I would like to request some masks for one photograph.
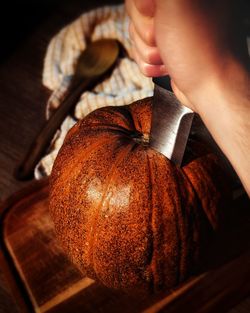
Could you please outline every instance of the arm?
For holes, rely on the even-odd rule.
[[[131,37],[134,41],[134,56],[144,74],[148,76],[159,76],[169,73],[172,79],[172,86],[176,95],[183,104],[190,107],[200,115],[213,136],[234,167],[247,191],[250,196],[250,80],[249,59],[244,35],[239,28],[240,24],[236,8],[227,1],[222,0],[213,2],[193,0],[127,0],[126,5],[132,21],[130,28]]]

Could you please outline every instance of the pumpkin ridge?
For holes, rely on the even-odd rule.
[[[182,277],[179,279],[182,281],[186,275],[186,270],[187,264],[191,261],[187,258],[189,253],[190,254],[192,258],[191,262],[193,263],[197,253],[197,249],[195,244],[194,235],[194,233],[197,226],[198,228],[197,221],[197,216],[199,216],[199,210],[195,209],[194,207],[190,206],[190,210],[188,214],[185,212],[186,215],[188,228],[185,232],[184,237],[181,241],[183,247],[182,256],[182,262],[179,269],[183,269]],[[197,207],[199,208],[201,204],[193,185],[190,181],[182,169],[181,173],[182,177],[189,187],[190,188],[186,187],[185,190],[188,190],[187,195],[187,199],[186,203],[190,203],[188,199],[192,196],[191,192],[193,193],[194,197],[192,201],[192,204],[195,200],[197,203]],[[181,208],[185,208],[184,202],[184,198],[185,197],[181,198]],[[192,248],[192,255],[190,252],[191,246]]]
[[[128,129],[134,130],[136,129],[134,121],[133,116],[130,110],[129,111],[130,106],[128,105],[126,106],[124,106],[124,112],[122,118],[125,119],[128,124],[126,125],[128,125]]]
[[[110,184],[114,179],[115,174],[116,172],[115,170],[118,165],[123,161],[133,148],[136,143],[130,142],[129,141],[128,146],[125,150],[121,150],[121,151],[115,161],[112,165],[109,172],[108,179],[106,180],[105,181],[104,185],[106,186],[104,192],[103,190],[102,196],[98,205],[96,209],[96,212],[93,224],[92,225],[92,230],[89,235],[90,238],[89,243],[89,247],[95,247],[96,236],[95,234],[99,233],[95,230],[97,230],[97,225],[99,224],[100,214],[100,210],[103,204],[103,200],[105,199],[107,191],[109,190]],[[95,272],[97,277],[100,281],[98,273],[95,258],[94,256],[95,252],[93,248],[92,250],[92,254],[90,251],[89,255],[89,259],[91,259],[92,260],[93,268]]]
[[[99,122],[99,120],[109,121],[114,116],[118,119],[123,123],[124,123],[124,128],[130,129],[134,128],[134,125],[131,113],[128,109],[128,104],[126,107],[126,105],[122,107],[112,106],[110,106],[97,109],[86,116],[85,120],[85,122],[87,118],[88,120],[87,126],[96,124],[97,126]],[[95,121],[90,120],[94,118],[94,120]],[[96,117],[98,119],[96,121],[95,119]],[[98,117],[95,116],[98,114]]]
[[[87,127],[87,131],[89,132],[93,131],[95,135],[99,132],[104,133],[102,132],[113,133],[119,135],[126,136],[130,138],[134,138],[135,136],[139,136],[139,135],[143,136],[141,133],[135,130],[127,129],[121,126],[110,124],[93,124],[94,127],[97,127],[92,130],[92,124],[91,127],[88,129]]]
[[[90,156],[92,154],[102,146],[107,143],[113,140],[113,138],[109,137],[107,133],[105,140],[101,142],[96,141],[92,142],[89,146],[84,149],[86,150],[81,151],[81,146],[78,150],[72,149],[72,145],[74,148],[80,144],[76,143],[74,145],[74,141],[72,138],[65,140],[65,143],[60,152],[60,154],[55,163],[55,167],[59,161],[60,164],[60,159],[64,153],[68,153],[69,150],[75,153],[73,157],[72,155],[72,159],[77,160],[81,160],[81,162],[85,162]],[[75,169],[75,165],[74,162],[67,162],[67,164],[65,167],[65,163],[61,163],[61,166],[64,165],[63,170],[60,174],[59,185],[63,180],[64,192],[64,198],[68,194],[68,198],[67,203],[70,203],[74,197],[74,188],[78,185],[79,175],[81,172],[77,173],[74,182],[71,177],[71,182],[69,190],[65,193],[65,186],[67,186],[67,181],[69,176],[72,175],[73,169]],[[55,171],[53,171],[50,180],[50,185],[57,185],[57,188],[50,188],[50,203],[52,203],[52,198],[58,198],[58,193],[60,189],[60,184],[58,187],[58,181],[57,176]],[[55,219],[55,228],[58,229],[58,225],[61,225],[61,222],[56,222],[56,220],[53,206],[50,206],[50,211],[52,215]],[[66,250],[70,250],[71,243],[67,239],[66,243],[62,237],[61,241],[66,249]],[[68,215],[68,210],[65,211],[67,212],[63,212],[63,215]],[[118,151],[121,145],[117,145]],[[77,155],[77,159],[75,158]],[[119,135],[116,136],[119,137]]]
[[[177,196],[176,195],[180,194],[180,187],[178,182],[177,184],[178,179],[177,181],[178,176],[176,172],[176,170],[175,170],[170,174],[174,175],[174,179],[172,179],[172,183],[174,183],[174,187],[173,190],[175,193],[175,196],[173,196],[174,201],[173,210],[174,221],[176,232],[177,245],[176,250],[178,251],[177,258],[178,262],[178,266],[176,268],[176,282],[179,283],[181,279],[181,275],[180,271],[183,257],[183,249],[181,231],[180,227],[181,223],[180,224],[181,219],[179,215],[180,215],[178,211],[181,207],[181,203],[179,197]]]
[[[128,112],[129,110],[131,117],[131,121],[132,119],[134,129],[142,135],[143,139],[143,141],[149,143],[149,137],[151,126],[151,121],[150,123],[149,130],[147,126],[146,128],[144,123],[144,126],[142,122],[144,115],[145,117],[145,111],[144,114],[138,114],[138,108],[143,108],[141,107],[148,108],[148,106],[152,106],[147,102],[150,101],[152,97],[149,97],[143,100],[147,101],[146,102],[146,104],[144,103],[140,100],[137,101],[133,104],[128,107]],[[152,113],[151,112],[147,112],[151,117]]]
[[[189,252],[189,243],[191,239],[192,241],[193,235],[193,230],[194,232],[193,225],[193,219],[190,223],[189,219],[182,227],[182,230],[180,226],[179,228],[180,238],[180,251],[181,251],[179,267],[179,281],[178,283],[184,279],[186,275],[186,269],[188,261],[187,256]],[[184,220],[185,215],[185,219],[190,216],[188,215],[186,211],[186,206],[190,204],[187,200],[187,205],[184,204],[184,196],[179,199],[180,204],[179,208],[180,208],[179,222],[179,225],[183,225],[180,222]],[[181,187],[179,183],[178,184],[178,191],[181,195]],[[186,178],[182,171],[181,174],[182,178]],[[187,186],[184,191],[188,190]],[[191,189],[193,189],[193,187],[191,184]],[[189,180],[187,180],[187,183],[189,183]],[[178,180],[181,181],[181,178]],[[195,197],[196,199],[196,195],[195,193]],[[188,226],[187,230],[186,226]],[[188,193],[189,195],[189,190]],[[192,205],[191,208],[192,210]]]
[[[188,168],[183,168],[183,173],[184,175],[187,179],[190,184],[195,195],[199,203],[199,207],[201,207],[203,208],[203,212],[210,226],[213,228],[216,223],[213,221],[216,221],[216,216],[214,212],[213,211],[209,211],[211,215],[211,218],[208,217],[206,211],[203,207],[201,198],[198,193],[192,181],[189,177],[187,173],[186,174],[186,170],[188,170]]]
[[[151,239],[152,237],[150,244],[150,251],[148,263],[150,268],[151,273],[150,277],[151,276],[150,286],[154,291],[155,283],[155,269],[153,265],[154,260],[154,256],[155,248],[154,249],[155,244],[154,242],[155,238],[153,230],[153,207],[154,209],[153,200],[153,186],[152,173],[152,169],[151,158],[150,158],[148,153],[146,153],[147,158],[148,162],[149,176],[148,174],[149,180],[149,197],[150,201],[149,201],[151,208],[149,211],[150,212],[150,216],[149,218],[151,222],[150,225]]]
[[[195,231],[197,215],[200,213],[191,206],[189,208],[190,211],[187,214],[186,208],[190,203],[188,199],[191,195],[190,188],[193,193],[194,198],[191,202],[197,201],[197,207],[201,207],[201,203],[196,191],[191,181],[182,168],[176,172],[176,176],[175,183],[178,181],[186,180],[184,194],[182,190],[183,186],[177,183],[175,189],[177,194],[183,194],[182,198],[178,198],[178,203],[179,213],[177,208],[178,223],[177,223],[179,231],[179,242],[180,260],[178,269],[179,271],[179,282],[183,280],[186,276],[186,271],[187,265],[190,261],[187,256],[190,255],[190,246],[193,247],[192,258],[192,264],[193,262],[193,254],[196,255],[195,247],[194,242],[194,231]],[[184,224],[180,222],[186,219],[186,218],[190,218]],[[189,243],[192,241],[192,244]],[[186,201],[186,205],[184,204]]]
[[[60,162],[60,157],[62,157],[63,153],[67,152],[68,149],[72,149],[70,150],[75,153],[72,157],[76,155],[79,157],[84,156],[83,158],[80,158],[82,162],[85,161],[85,157],[89,157],[89,153],[93,153],[101,146],[106,143],[111,141],[113,139],[107,136],[106,140],[99,142],[97,141],[91,144],[81,153],[81,147],[76,151],[72,148],[72,144],[71,140],[69,141],[65,140],[64,147],[58,152],[60,152],[58,157],[54,164],[56,164]],[[51,177],[50,178],[50,182],[51,184],[55,184],[57,180],[57,178],[53,170]],[[63,182],[64,176],[67,178],[67,171],[65,171],[65,162],[64,165],[64,170],[60,174],[60,178]],[[74,163],[72,162],[67,162],[67,163],[66,167],[73,168],[74,168]],[[54,189],[50,188],[50,195],[52,196],[54,192],[58,192]],[[66,185],[64,180],[64,186]]]
[[[192,219],[193,224],[192,225],[192,241],[193,239],[192,246],[192,263],[191,267],[197,272],[197,266],[201,257],[204,253],[204,249],[203,245],[206,243],[208,236],[212,236],[211,235],[215,229],[213,224],[208,216],[206,211],[203,206],[201,198],[198,191],[193,182],[190,178],[188,174],[190,170],[186,165],[182,169],[182,174],[186,179],[190,187],[193,192],[196,202],[196,204],[192,212],[194,216]],[[195,233],[198,230],[199,235],[198,242],[199,245],[197,247],[197,237],[195,240]],[[186,252],[190,254],[190,251]],[[216,218],[216,216],[213,217]]]
[[[151,263],[150,264],[153,276],[153,283],[154,291],[157,291],[157,289],[161,288],[162,280],[164,275],[164,271],[162,268],[163,264],[157,262],[158,255],[163,255],[164,253],[162,249],[161,241],[164,240],[163,232],[169,231],[163,227],[165,226],[159,224],[163,218],[164,212],[164,207],[162,207],[161,198],[159,195],[159,191],[154,192],[154,185],[157,185],[157,167],[158,162],[155,161],[155,156],[153,153],[151,157],[148,155],[150,176],[151,177],[152,207],[152,213],[151,226],[153,238],[152,250],[153,250]],[[175,248],[176,256],[176,263],[179,263],[175,270],[175,276],[176,282],[179,282],[181,277],[180,270],[180,266],[183,262],[183,256],[182,237],[180,227],[181,223],[180,222],[182,214],[180,214],[181,206],[180,200],[176,202],[176,198],[175,194],[171,196],[175,199],[174,204],[172,208],[173,216],[173,223],[175,228],[176,244]],[[179,188],[179,184],[176,183],[175,179],[172,179],[175,185],[174,189],[176,194],[180,193]],[[178,176],[175,170],[171,175]],[[166,255],[166,259],[170,257],[169,255]],[[168,244],[172,245],[170,241]],[[157,228],[154,230],[155,226]],[[156,250],[156,254],[154,253]]]
[[[142,124],[140,118],[136,118],[136,122],[135,119],[135,117],[137,117],[136,115],[132,114],[133,113],[129,110],[128,110],[130,114],[132,123],[133,123],[134,129],[135,129],[140,132],[143,133],[142,126]],[[137,128],[136,126],[137,124]]]

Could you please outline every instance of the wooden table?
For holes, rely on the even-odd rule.
[[[15,180],[13,174],[14,170],[45,121],[44,114],[46,101],[49,95],[49,91],[41,85],[41,77],[44,55],[50,38],[64,25],[76,17],[85,10],[104,4],[102,0],[93,0],[89,2],[83,1],[72,1],[71,5],[58,7],[58,10],[51,15],[48,20],[41,25],[32,35],[29,39],[22,43],[22,45],[5,63],[0,66],[0,115],[1,119],[0,128],[0,198],[2,203],[15,192],[28,185],[30,182],[22,182]],[[1,267],[0,276],[0,312],[18,312],[26,307],[22,298],[22,290],[16,291],[15,276],[6,263],[2,253],[0,260],[7,266]],[[248,299],[230,312],[234,313],[250,312],[250,300]],[[239,292],[236,301],[241,300],[241,292]],[[182,301],[190,301],[188,294]],[[217,279],[218,272],[215,272],[213,279]],[[162,303],[157,304],[164,307],[164,301],[170,301],[165,299]],[[113,0],[108,3],[116,3],[120,1]],[[233,306],[236,302],[229,299]],[[169,312],[174,312],[170,305]],[[196,280],[196,285],[199,291],[199,285]],[[249,254],[241,258],[249,258]],[[240,258],[239,265],[243,262]]]

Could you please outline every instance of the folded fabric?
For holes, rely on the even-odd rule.
[[[50,174],[55,159],[58,152],[69,129],[79,120],[95,109],[106,106],[123,105],[128,104],[136,100],[152,95],[153,85],[151,79],[145,77],[141,74],[137,65],[131,57],[131,43],[129,39],[128,30],[129,20],[123,4],[116,6],[104,6],[83,14],[77,19],[60,31],[51,41],[48,47],[45,58],[43,74],[43,84],[53,91],[46,108],[46,117],[49,118],[51,112],[59,106],[69,85],[74,73],[74,69],[78,56],[85,48],[88,42],[97,40],[103,38],[111,38],[116,39],[124,46],[127,55],[119,60],[110,77],[106,79],[99,84],[92,90],[84,92],[76,105],[74,115],[67,117],[56,134],[49,148],[46,156],[44,156],[35,169],[35,176],[37,179]]]

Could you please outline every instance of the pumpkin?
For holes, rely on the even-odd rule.
[[[125,290],[140,290],[152,292],[172,288],[194,273],[199,269],[201,257],[222,223],[227,207],[228,192],[221,167],[215,155],[208,153],[192,160],[180,169],[164,156],[148,145],[150,132],[152,109],[151,98],[147,98],[126,106],[101,108],[91,113],[69,131],[54,164],[50,181],[50,210],[58,238],[65,252],[84,274],[110,287]],[[201,151],[200,145],[196,143],[193,149]]]

